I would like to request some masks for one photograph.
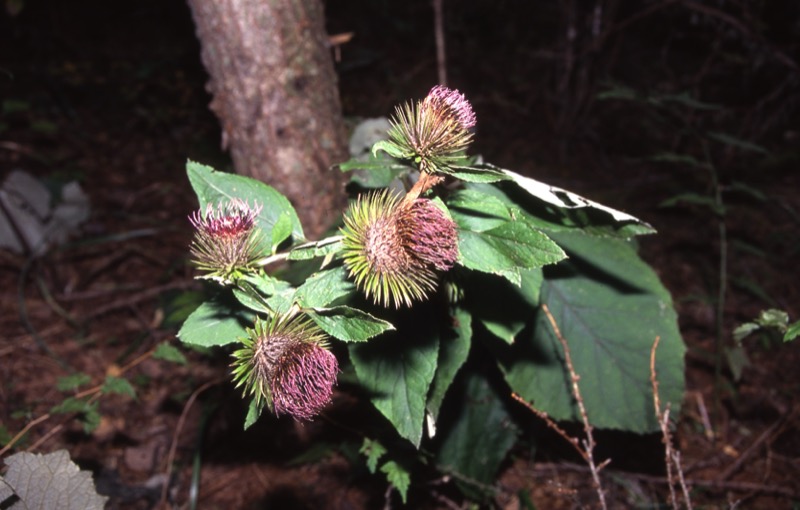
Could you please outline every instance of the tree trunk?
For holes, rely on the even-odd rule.
[[[344,161],[347,153],[338,89],[324,25],[323,7],[320,0],[188,0],[202,47],[202,60],[211,78],[207,87],[213,98],[210,107],[221,121],[223,149],[230,149],[236,171],[268,183],[286,195],[296,208],[308,237],[316,238],[333,222],[345,204],[342,173],[330,169],[332,165]]]

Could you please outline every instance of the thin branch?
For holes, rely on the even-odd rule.
[[[656,336],[651,349],[650,358],[650,374],[653,393],[653,399],[656,417],[659,423],[662,433],[662,440],[664,444],[665,454],[665,463],[672,507],[676,510],[680,509],[674,487],[675,483],[673,472],[673,465],[678,475],[679,482],[684,496],[684,501],[688,510],[692,510],[692,505],[682,468],[680,462],[680,452],[674,450],[669,425],[670,404],[668,403],[662,414],[659,392],[659,384],[657,379],[656,364],[656,353],[658,345],[660,341],[660,336]]]
[[[0,451],[0,458],[11,449],[28,431],[38,424],[50,418],[51,414],[45,414],[35,419],[30,422],[7,443]]]
[[[572,360],[571,353],[568,343],[561,333],[557,323],[546,304],[542,304],[541,307],[547,317],[556,336],[564,349],[565,360],[571,379],[573,393],[576,399],[584,426],[586,438],[583,443],[587,456],[587,462],[591,470],[592,475],[596,490],[598,494],[601,506],[604,510],[607,508],[604,491],[599,476],[599,468],[595,465],[593,454],[595,443],[593,436],[593,428],[590,424],[578,383],[581,377],[576,373]],[[605,462],[602,466],[608,465]]]
[[[536,408],[516,393],[512,393],[512,398],[516,400],[542,419],[547,425],[572,445],[576,450],[588,463],[589,457],[587,453],[581,446],[579,441],[575,438],[571,436],[554,422],[546,412]]]

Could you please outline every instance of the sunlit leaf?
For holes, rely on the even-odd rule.
[[[355,291],[355,286],[347,277],[347,272],[344,266],[340,266],[333,268],[320,271],[312,275],[301,285],[297,289],[295,293],[294,299],[301,307],[308,308],[324,307],[334,302],[339,299],[349,295]]]
[[[519,221],[511,221],[486,231],[477,232],[463,228],[459,229],[459,249],[461,253],[460,264],[470,269],[505,276],[504,272],[514,269],[532,269],[557,262],[566,256],[563,250],[546,235]],[[455,222],[460,223],[460,217],[454,213]]]

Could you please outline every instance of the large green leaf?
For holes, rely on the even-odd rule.
[[[684,345],[680,335],[670,295],[651,268],[640,259],[631,245],[622,240],[561,233],[554,238],[569,252],[570,259],[552,268],[546,268],[540,300],[548,306],[569,346],[590,422],[598,427],[643,433],[658,430],[659,426],[654,415],[649,363],[651,348],[656,337],[661,337],[656,366],[662,403],[670,402],[675,411],[680,407],[684,386]],[[561,345],[544,313],[539,312],[530,335],[520,336],[512,347],[498,347],[501,366],[512,389],[557,420],[579,420]]]
[[[379,335],[387,331],[394,330],[394,325],[360,310],[345,306],[339,306],[331,308],[316,308],[306,311],[310,318],[324,331],[330,335],[342,341],[349,342],[362,342]]]
[[[199,306],[186,320],[178,333],[179,339],[185,343],[204,347],[219,346],[235,342],[238,338],[246,336],[246,327],[251,326],[255,314],[238,307],[230,300],[218,296]]]
[[[461,190],[448,200],[448,207],[453,218],[459,228],[459,249],[461,256],[459,263],[470,269],[502,276],[518,286],[521,282],[520,270],[537,268],[563,259],[565,255],[562,249],[544,234],[522,219],[516,217],[502,199],[474,190]]]
[[[560,261],[566,256],[563,250],[546,235],[521,221],[510,221],[492,229],[480,232],[466,229],[462,227],[459,231],[459,248],[461,255],[460,264],[467,268],[506,277],[506,271],[517,269],[532,269]],[[458,224],[459,218],[454,214],[454,219]],[[518,283],[516,278],[510,281]]]
[[[443,440],[438,449],[437,458],[438,467],[444,471],[455,473],[461,489],[470,497],[477,500],[483,499],[486,495],[485,488],[491,486],[501,463],[514,443],[518,432],[507,412],[502,401],[488,382],[479,374],[473,372],[468,375],[458,389],[456,413],[449,427],[444,427],[440,433]]]
[[[438,325],[432,317],[420,317],[416,309],[407,313],[413,315],[410,320],[396,321],[403,326],[399,330],[365,343],[353,343],[348,346],[351,359],[360,383],[369,394],[373,405],[392,423],[399,435],[418,447],[422,436],[428,390],[435,373],[439,346]]]
[[[448,199],[446,204],[452,216],[461,228],[476,232],[482,232],[502,225],[514,219],[505,200],[474,189],[464,189],[456,192]],[[484,189],[491,189],[490,186]]]
[[[216,204],[229,201],[234,198],[244,200],[251,206],[257,204],[263,207],[258,219],[258,225],[263,231],[266,239],[275,246],[282,240],[273,235],[273,229],[278,225],[278,231],[282,234],[290,232],[296,240],[305,239],[300,221],[294,209],[286,197],[270,186],[262,182],[248,177],[217,171],[210,167],[193,161],[187,161],[187,173],[191,184],[198,198],[201,210],[205,210],[207,204]],[[287,221],[291,228],[287,228]]]
[[[461,308],[456,308],[452,317],[452,327],[451,334],[443,336],[440,343],[439,354],[436,373],[430,391],[427,404],[428,412],[434,423],[438,416],[441,405],[447,392],[461,367],[468,357],[471,345],[472,333],[472,317],[468,311]],[[432,437],[435,429],[429,429]]]

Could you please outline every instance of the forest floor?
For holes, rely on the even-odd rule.
[[[180,2],[130,2],[113,14],[88,1],[83,7],[29,3],[18,18],[1,20],[0,61],[0,176],[20,168],[52,184],[78,180],[90,199],[92,215],[75,237],[36,260],[0,250],[0,439],[3,443],[35,421],[14,449],[47,453],[64,447],[82,468],[93,470],[100,490],[111,495],[110,509],[153,509],[165,497],[187,509],[194,463],[199,463],[199,507],[204,509],[301,508],[361,509],[399,507],[382,480],[349,462],[356,435],[347,426],[350,395],[339,391],[329,415],[302,427],[286,419],[261,421],[245,433],[240,429],[244,410],[229,380],[225,357],[186,351],[187,366],[154,359],[149,354],[162,341],[175,344],[183,296],[199,288],[186,261],[191,229],[187,217],[197,206],[183,168],[188,158],[222,169],[231,167],[220,147],[219,126],[208,108],[205,79],[187,8]],[[686,345],[686,395],[674,438],[696,508],[797,508],[800,503],[800,344],[753,336],[744,345],[749,362],[737,380],[726,366],[715,376],[715,313],[720,251],[718,218],[699,205],[667,208],[658,205],[680,191],[706,192],[709,187],[693,174],[636,158],[637,116],[584,99],[578,108],[557,102],[557,86],[552,61],[534,56],[521,65],[511,29],[480,35],[452,46],[450,83],[468,93],[480,120],[474,150],[490,161],[643,218],[659,231],[641,241],[641,252],[672,293]],[[785,309],[795,321],[800,315],[800,199],[796,149],[791,162],[737,175],[768,198],[762,202],[745,195],[732,197],[725,222],[730,241],[722,337],[730,345],[733,329],[770,307]],[[339,67],[344,113],[351,118],[389,115],[397,102],[423,96],[437,78],[428,2],[412,2],[386,27],[375,27],[377,18],[389,24],[389,14],[371,11],[359,18],[355,7],[329,1],[332,33],[352,29],[357,36],[343,48]],[[533,459],[529,450],[513,450],[494,488],[496,508],[595,508],[597,499],[588,469],[560,437],[546,436]],[[612,508],[666,508],[669,501],[660,435],[644,436],[599,432],[599,456],[613,458],[602,474]],[[57,380],[75,371],[92,376],[85,396],[97,395],[100,424],[88,435],[74,413],[54,414],[50,409],[76,393],[57,389]],[[465,508],[446,477],[412,485],[410,508]],[[99,394],[98,386],[108,375],[130,379],[137,395]],[[769,148],[782,151],[800,135],[788,129]],[[728,152],[718,164],[741,168],[738,154]],[[463,17],[450,30],[461,37],[471,19]],[[503,1],[498,15],[514,17]],[[162,494],[163,482],[171,478],[170,490]],[[414,46],[414,34],[427,34]],[[568,96],[579,102],[579,90]]]

